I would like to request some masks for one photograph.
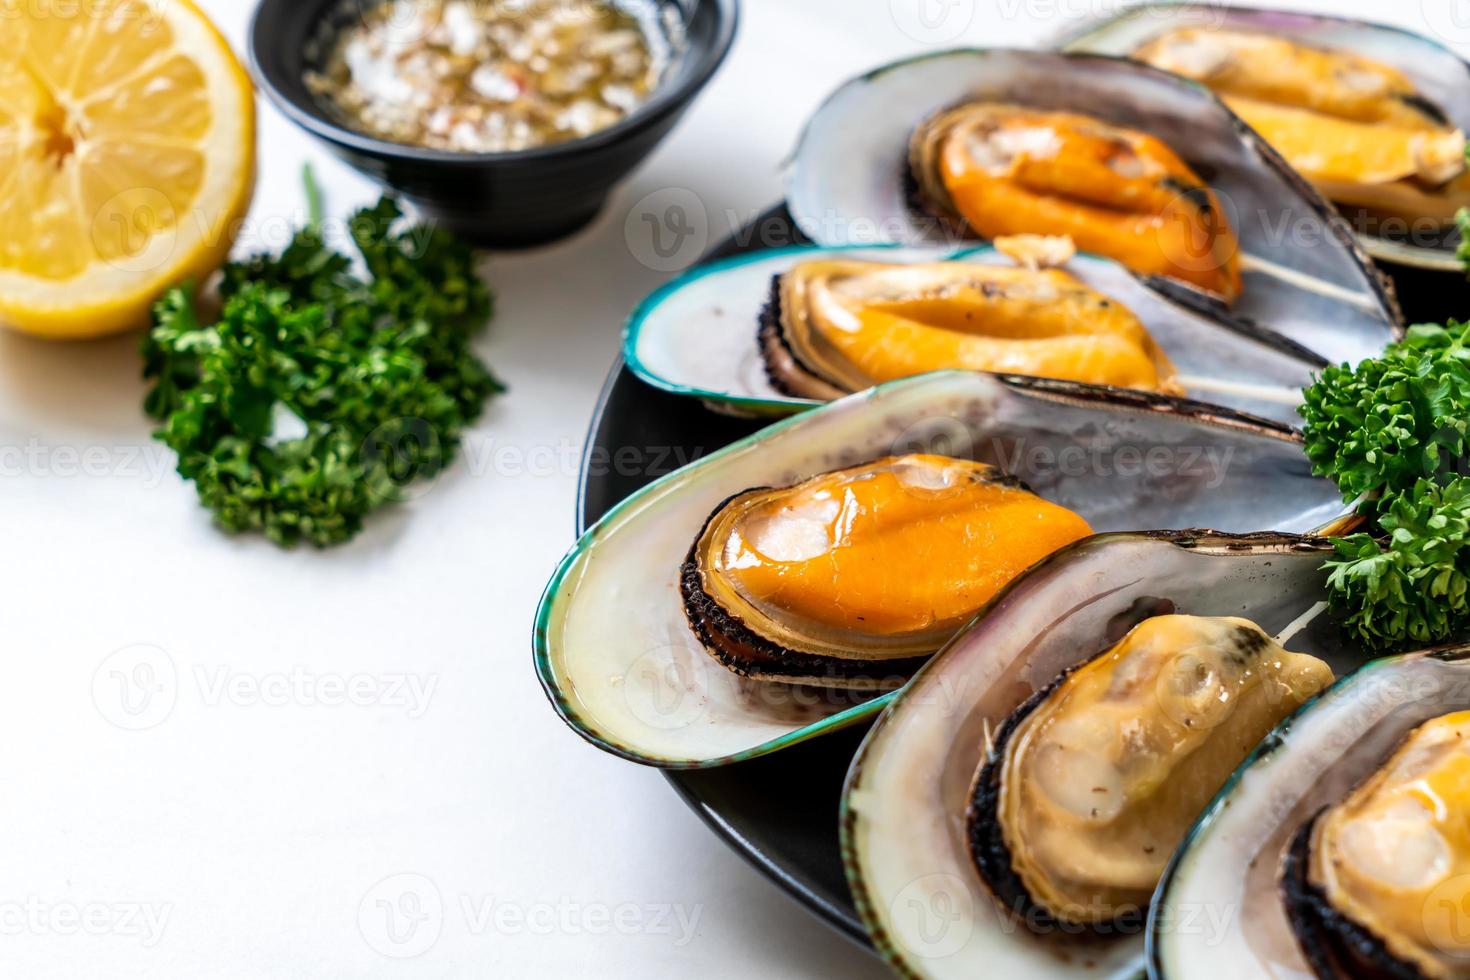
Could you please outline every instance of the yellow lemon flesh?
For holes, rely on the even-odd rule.
[[[94,337],[145,325],[152,302],[172,285],[205,277],[225,260],[253,192],[255,169],[254,97],[249,78],[213,24],[188,0],[95,0],[61,9],[47,5],[21,4],[0,30],[0,258],[0,323],[37,335],[60,338]]]

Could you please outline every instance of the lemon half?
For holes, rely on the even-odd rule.
[[[174,284],[207,276],[225,260],[249,205],[255,179],[255,106],[250,79],[221,35],[190,0],[91,0],[81,4],[13,4],[0,33],[0,322],[29,333],[62,339],[98,336],[145,325],[152,302]]]

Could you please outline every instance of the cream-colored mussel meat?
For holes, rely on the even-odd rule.
[[[1470,976],[1470,820],[1470,711],[1460,711],[1430,719],[1410,732],[1390,757],[1340,802],[1325,809],[1299,832],[1283,869],[1284,895],[1299,942],[1318,975],[1329,977],[1404,977],[1460,978]]]
[[[1190,27],[1172,30],[1147,42],[1132,55],[1139,60],[1205,83],[1332,201],[1411,221],[1449,222],[1458,208],[1470,202],[1470,175],[1466,174],[1465,137],[1404,73],[1384,62],[1347,51],[1319,47],[1261,32]]]
[[[969,817],[971,854],[982,877],[1001,905],[1030,925],[1073,924],[1106,933],[1137,928],[1167,861],[1203,808],[1253,747],[1276,723],[1333,680],[1329,666],[1309,655],[1288,652],[1248,619],[1165,615],[1144,620],[1113,647],[1065,675],[1011,715],[999,732],[975,783]]]

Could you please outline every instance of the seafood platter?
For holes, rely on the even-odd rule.
[[[1326,601],[1332,541],[1361,522],[1356,502],[1306,457],[1299,407],[1324,369],[1374,358],[1406,336],[1393,278],[1401,267],[1463,287],[1453,216],[1469,199],[1470,69],[1434,42],[1369,23],[1176,3],[1078,26],[1053,50],[963,49],[888,64],[840,86],[811,117],[792,156],[784,206],[760,220],[790,231],[788,247],[725,246],[633,310],[589,440],[579,539],[548,585],[536,623],[535,665],[555,711],[587,742],[628,761],[661,769],[719,833],[832,925],[869,944],[902,976],[1467,976],[1470,940],[1459,916],[1470,900],[1470,649],[1441,644],[1386,657],[1343,628]],[[613,472],[592,462],[628,445],[681,447],[693,461],[664,474]]]

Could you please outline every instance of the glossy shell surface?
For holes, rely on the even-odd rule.
[[[537,620],[536,665],[553,705],[577,732],[609,751],[646,764],[675,768],[719,765],[765,753],[873,715],[880,703],[738,678],[711,659],[690,631],[679,590],[679,568],[711,512],[731,495],[754,487],[790,485],[811,476],[899,452],[927,451],[981,459],[1022,480],[1043,498],[1072,509],[1099,531],[1204,526],[1239,532],[1266,526],[1304,532],[1338,520],[1347,510],[1332,483],[1311,476],[1296,433],[1203,406],[1184,406],[1141,393],[1123,397],[1083,386],[949,371],[886,385],[777,424],[652,484],[614,509],[575,545],[549,584]]]

